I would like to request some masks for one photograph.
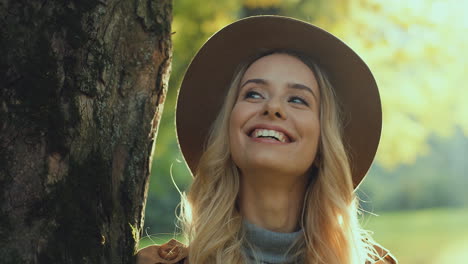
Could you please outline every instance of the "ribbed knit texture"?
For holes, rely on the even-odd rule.
[[[272,264],[297,263],[301,263],[300,259],[295,256],[296,249],[289,250],[295,241],[300,238],[302,232],[301,230],[291,233],[282,233],[270,231],[257,226],[244,220],[243,225],[248,243],[248,245],[244,245],[243,250],[245,254],[249,259],[251,263]]]

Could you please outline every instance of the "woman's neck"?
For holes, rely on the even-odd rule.
[[[297,231],[299,228],[299,221],[302,211],[304,198],[307,186],[307,177],[285,177],[284,175],[264,174],[259,174],[258,171],[255,175],[249,174],[243,174],[241,177],[241,182],[239,198],[239,204],[242,215],[251,223],[271,231],[286,233]]]

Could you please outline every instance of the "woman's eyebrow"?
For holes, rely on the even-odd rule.
[[[307,91],[311,93],[316,100],[318,99],[316,95],[313,91],[312,89],[305,85],[297,83],[288,83],[288,88],[297,89]]]
[[[249,83],[261,84],[265,85],[268,84],[268,81],[267,81],[263,79],[250,79],[246,81],[241,85],[240,89],[241,88],[245,86],[245,85]]]

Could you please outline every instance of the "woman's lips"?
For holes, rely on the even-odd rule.
[[[264,143],[273,144],[284,145],[289,143],[284,143],[272,138],[266,137],[265,138],[261,137],[257,138],[254,137],[250,137],[251,140],[255,142]]]
[[[289,141],[288,137],[283,133],[275,130],[265,129],[254,129],[252,133],[251,132],[251,137],[258,138],[270,138],[281,142],[282,143],[288,143]]]
[[[281,128],[272,126],[267,126],[261,125],[263,126],[256,126],[249,131],[248,136],[261,142],[272,142],[285,143],[289,143],[293,141],[286,131]]]

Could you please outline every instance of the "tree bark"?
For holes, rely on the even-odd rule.
[[[171,63],[171,0],[73,0],[69,1],[51,0],[0,0],[0,48],[2,56],[0,68],[0,263],[133,263],[136,242],[143,227],[143,218],[148,182],[151,147],[156,134],[166,92]]]

